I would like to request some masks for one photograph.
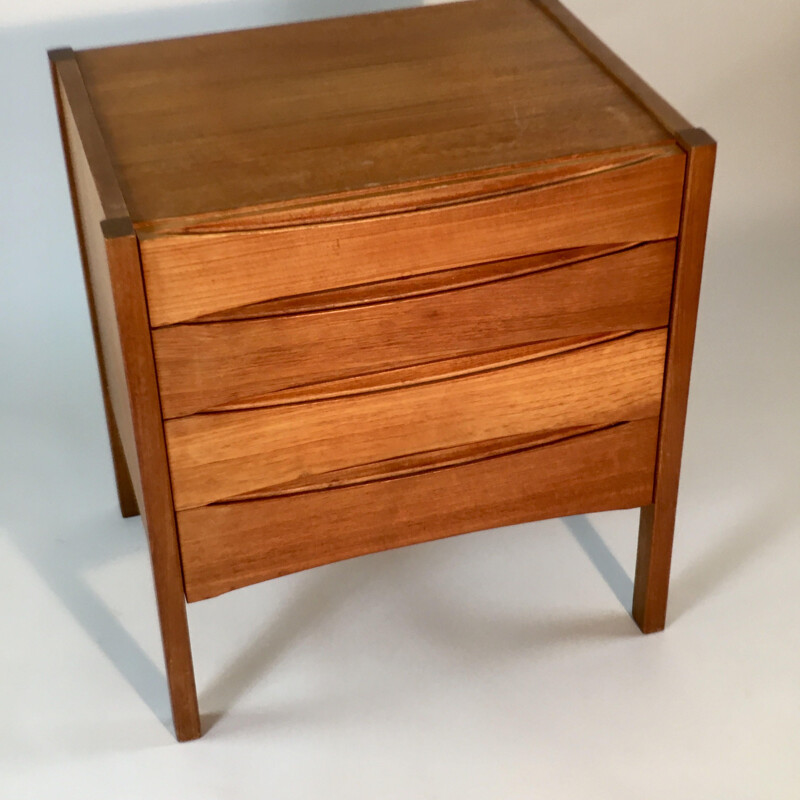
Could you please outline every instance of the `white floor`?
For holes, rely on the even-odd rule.
[[[205,737],[179,746],[171,734],[147,551],[140,521],[119,519],[43,55],[44,47],[138,38],[262,21],[254,4],[215,5],[114,19],[77,21],[0,32],[0,92],[13,124],[2,128],[3,240],[0,305],[0,798],[21,798],[386,798],[602,798],[788,800],[800,798],[800,196],[800,49],[800,9],[778,1],[732,11],[724,25],[712,1],[653,5],[632,0],[575,0],[571,5],[693,119],[707,127],[721,142],[689,416],[668,628],[663,634],[642,637],[629,617],[636,512],[580,517],[476,534],[324,567],[189,607]],[[264,21],[293,16],[285,9]]]

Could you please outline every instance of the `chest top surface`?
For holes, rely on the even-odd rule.
[[[139,224],[168,219],[219,216],[231,211],[487,172],[594,152],[651,146],[674,138],[532,0],[469,0],[456,3],[83,51],[77,53],[78,64],[133,221]]]

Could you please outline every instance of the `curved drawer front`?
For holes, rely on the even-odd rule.
[[[307,221],[293,222],[290,214],[284,222],[255,230],[151,235],[142,234],[141,253],[151,324],[158,327],[273,299],[404,277],[567,248],[651,241],[677,236],[686,156],[674,144],[650,150],[558,162],[527,175],[528,185],[509,184],[505,189],[476,188],[474,197],[467,196],[400,211],[380,209],[381,201],[353,203],[350,212],[330,211],[331,218],[320,222],[326,207],[321,204]]]
[[[365,482],[463,460],[472,448],[503,449],[525,439],[575,427],[594,427],[657,416],[659,412],[666,345],[666,328],[630,334],[615,334],[550,342],[412,368],[393,382],[385,372],[368,379],[333,382],[324,394],[314,385],[311,395],[302,387],[265,408],[198,415],[165,421],[165,428],[176,509],[181,510],[222,501],[320,489],[341,483]]]
[[[395,478],[259,500],[214,505],[178,512],[177,519],[187,599],[196,601],[263,580],[342,559],[467,532],[559,516],[646,505],[652,501],[658,418],[651,418],[583,433],[555,436],[552,441],[523,443],[506,455],[491,455],[429,471],[422,471]]]
[[[395,382],[408,379],[402,368],[561,338],[667,326],[675,253],[674,239],[614,251],[596,258],[598,248],[571,250],[370,285],[358,291],[340,290],[267,303],[243,313],[259,314],[259,318],[176,325],[152,331],[164,415],[169,419],[201,412],[253,407],[284,401],[295,392],[309,398],[316,383],[319,393],[331,391],[328,382],[396,370]]]

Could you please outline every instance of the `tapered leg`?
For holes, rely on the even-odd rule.
[[[199,738],[201,731],[187,617],[182,570],[160,404],[136,237],[129,219],[106,220],[101,223],[114,302],[132,414],[132,427],[136,434],[138,462],[143,502],[143,519],[148,536],[167,676],[176,737],[181,741]]]
[[[176,738],[182,742],[199,738],[202,734],[200,720],[186,610],[182,584],[165,578],[164,571],[157,566],[159,562],[166,554],[153,552],[153,544],[160,534],[148,531],[150,542],[159,618],[172,715]]]
[[[665,625],[676,508],[691,367],[711,190],[717,144],[701,129],[692,129],[678,133],[678,140],[687,153],[684,197],[673,288],[654,486],[653,503],[641,510],[633,603],[633,617],[644,633],[660,631]]]
[[[633,617],[643,633],[650,633],[660,631],[665,627],[675,514],[674,502],[669,509],[664,502],[659,508],[654,503],[641,509],[640,515],[639,534],[633,601]]]

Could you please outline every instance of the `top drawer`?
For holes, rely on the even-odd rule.
[[[277,298],[444,270],[461,266],[574,247],[665,239],[677,236],[686,156],[676,145],[553,162],[531,170],[459,180],[428,187],[417,185],[328,201],[317,199],[312,207],[288,204],[265,215],[244,210],[240,217],[212,227],[183,228],[180,233],[142,234],[141,252],[151,325],[157,327],[200,318]]]

